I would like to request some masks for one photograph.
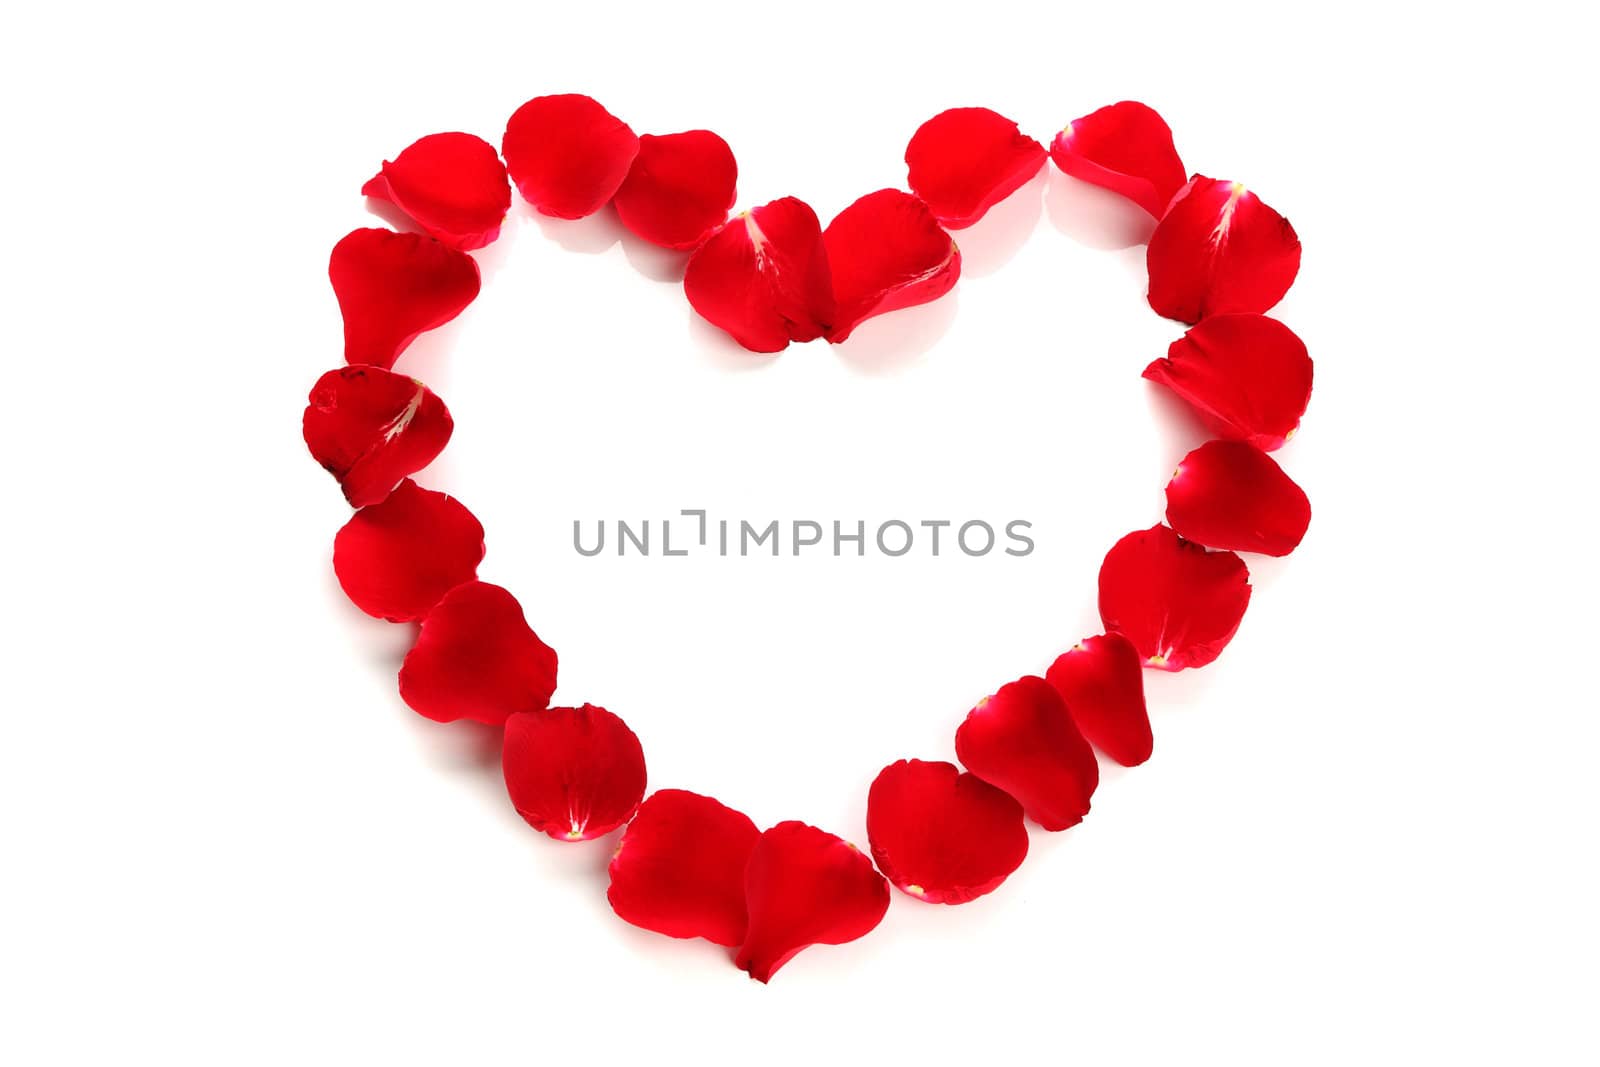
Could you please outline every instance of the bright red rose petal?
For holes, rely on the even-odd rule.
[[[399,691],[407,704],[425,717],[442,722],[466,719],[501,726],[511,714],[547,709],[556,685],[557,655],[529,628],[520,605],[507,590],[478,580],[456,586],[424,617],[418,639],[406,657],[399,674]]]
[[[1314,368],[1305,345],[1290,329],[1274,319],[1254,314],[1226,314],[1208,317],[1170,345],[1167,357],[1151,362],[1143,377],[1167,386],[1184,399],[1215,434],[1230,439],[1243,440],[1267,452],[1282,446],[1296,431],[1310,399]]]
[[[973,774],[1010,795],[1021,804],[1026,814],[1046,830],[1061,831],[1079,823],[1090,809],[1090,800],[1099,780],[1098,765],[1090,745],[1080,733],[1059,693],[1042,678],[1027,676],[1005,686],[972,709],[955,735],[958,760]]]
[[[755,352],[780,352],[791,341],[810,341],[824,334],[833,316],[832,284],[819,222],[812,208],[796,198],[784,198],[738,215],[703,243],[688,260],[683,284],[690,304],[705,319],[732,335],[741,345]]]
[[[378,367],[348,366],[325,373],[312,389],[303,417],[303,436],[313,457],[338,480],[347,500],[356,508],[381,502],[403,478],[427,466],[443,450],[453,431],[453,421],[441,400],[419,381]]]
[[[344,320],[346,362],[389,368],[417,335],[452,320],[477,296],[480,286],[480,270],[472,257],[424,235],[396,233],[385,229],[366,228],[353,231],[337,243],[330,257],[329,274]]]
[[[1178,535],[1213,548],[1257,552],[1272,556],[1286,556],[1301,542],[1312,518],[1307,496],[1272,458],[1248,443],[1236,441],[1211,441],[1185,456],[1167,487],[1167,522]]]
[[[537,97],[522,105],[509,119],[501,146],[508,170],[521,195],[543,214],[564,219],[584,218],[603,207],[620,188],[639,150],[639,139],[630,128],[587,95],[563,94]]]
[[[444,493],[422,489],[406,478],[384,501],[359,509],[336,535],[332,564],[341,587],[357,607],[371,615],[397,622],[418,619],[427,614],[452,588],[473,579],[484,554],[484,530],[474,516],[456,500]]]
[[[898,190],[886,189],[863,196],[840,213],[825,230],[823,237],[832,276],[836,303],[835,322],[826,339],[836,344],[845,340],[859,323],[870,317],[931,301],[947,293],[960,277],[961,259],[957,246],[920,199]]]
[[[1105,557],[1099,575],[1099,608],[1106,631],[1119,632],[1131,641],[1147,666],[1173,671],[1212,663],[1236,632],[1250,598],[1248,571],[1242,560],[1231,552],[1209,552],[1201,545],[1182,539],[1167,526],[1159,524],[1149,529],[1130,533],[1117,542]]]
[[[646,787],[646,765],[639,740],[621,718],[602,708],[586,704],[578,708],[561,707],[515,714],[506,719],[502,763],[508,793],[517,812],[534,828],[562,841],[582,841],[605,835],[625,823],[638,807]]]
[[[957,229],[973,225],[991,208],[1037,175],[1048,155],[1038,141],[1021,133],[1016,123],[987,108],[956,108],[940,113],[920,126],[909,142],[905,155],[909,186],[946,228]]]
[[[903,760],[883,768],[869,790],[867,826],[873,857],[890,881],[910,895],[932,903],[960,904],[991,892],[1022,863],[1029,847],[1022,806],[1005,792],[950,763]]]
[[[464,250],[480,248],[497,238],[510,205],[510,191],[506,170],[493,146],[473,135],[456,132],[427,135],[406,148],[394,161],[385,161],[380,172],[361,189],[364,195],[390,201],[418,223],[425,232],[452,247]]]
[[[697,130],[667,135],[641,135],[639,150],[623,183],[614,196],[614,206],[623,225],[640,238],[663,247],[682,250],[694,248],[726,221],[736,198],[737,165],[731,150],[723,139],[711,131]]]
[[[1156,111],[1137,101],[1124,101],[1100,109],[1069,124],[1055,138],[1051,148],[1051,159],[1065,174],[1112,191],[1134,201],[1155,218],[1160,219],[1174,196],[1187,182],[1187,172],[1175,148],[1170,128]]]
[[[1297,275],[1301,256],[1300,242],[1291,224],[1241,184],[1196,175],[1172,203],[1152,234],[1147,251],[1150,306],[1163,316],[1192,324],[1212,315],[1227,313],[1263,313],[1278,303],[1287,292]]]
[[[1119,633],[1111,633],[1086,639],[1056,659],[1045,675],[1048,682],[1060,694],[1072,718],[1085,738],[1110,758],[1125,766],[1136,766],[1149,758],[1154,744],[1144,694],[1141,656],[1131,641]]]
[[[734,948],[746,939],[745,875],[749,858],[761,833],[750,818],[708,797],[677,789],[659,790],[644,801],[625,831],[609,867],[608,900],[617,915],[633,925],[676,938],[701,938]]]
[[[750,856],[744,877],[749,920],[748,934],[734,961],[753,978],[764,983],[799,952],[813,944],[840,945],[863,937],[878,925],[890,905],[887,885],[868,859],[854,846],[833,835],[800,822],[791,821],[778,824],[761,835]]]

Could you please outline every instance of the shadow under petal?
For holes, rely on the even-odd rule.
[[[695,345],[696,351],[715,367],[728,372],[743,373],[771,366],[782,353],[759,353],[744,348],[727,333],[709,322],[690,307],[688,332]]]
[[[963,274],[980,277],[993,274],[1012,259],[1035,230],[1043,210],[1043,195],[1048,180],[1047,173],[1051,168],[1046,164],[1037,175],[988,212],[973,226],[952,233],[961,252]]]
[[[1110,191],[1069,176],[1051,166],[1048,189],[1045,198],[1050,220],[1057,229],[1081,244],[1103,250],[1127,249],[1147,243],[1157,222],[1134,202]]]
[[[623,229],[619,242],[631,266],[641,274],[652,281],[677,284],[683,279],[690,252],[663,248],[646,241]]]
[[[893,373],[919,362],[945,334],[955,319],[958,288],[929,303],[888,313],[861,323],[846,341],[835,347],[840,358],[853,370],[869,375]]]
[[[572,220],[556,218],[542,214],[524,201],[521,206],[522,213],[536,221],[544,237],[553,241],[566,251],[590,255],[603,253],[619,242],[625,231],[609,205],[585,218]]]
[[[389,228],[402,233],[424,233],[423,228],[409,215],[393,203],[381,198],[366,196],[365,201],[366,210]]]

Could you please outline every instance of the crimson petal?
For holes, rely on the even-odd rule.
[[[859,323],[870,317],[931,301],[947,293],[960,277],[961,259],[957,246],[920,199],[898,190],[886,189],[866,195],[849,206],[832,221],[823,233],[837,307],[834,326],[826,336],[831,343],[843,342]]]
[[[1002,687],[971,710],[956,734],[957,758],[972,774],[1007,793],[1021,804],[1026,814],[1046,830],[1059,831],[1078,824],[1089,811],[1091,797],[1099,781],[1098,764],[1088,742],[1084,739],[1057,690],[1040,677],[1026,676]]]
[[[1308,404],[1312,388],[1313,364],[1302,341],[1279,321],[1258,314],[1225,314],[1208,317],[1171,344],[1166,357],[1150,363],[1143,377],[1167,386],[1185,400],[1213,432],[1225,438],[1245,441],[1266,452],[1280,448],[1295,432]]]
[[[927,902],[959,904],[991,892],[1023,862],[1029,848],[1021,805],[1003,791],[950,763],[901,760],[882,769],[869,790],[867,828],[873,856],[882,872],[902,891]]]
[[[608,900],[617,915],[635,926],[677,938],[702,938],[730,948],[742,944],[746,934],[745,874],[750,855],[761,835],[753,820],[711,798],[683,790],[659,790],[643,802],[625,832],[609,866]]]
[[[797,821],[782,822],[762,834],[751,853],[744,877],[749,920],[748,934],[734,961],[753,978],[764,983],[800,951],[815,944],[838,945],[858,939],[878,926],[890,904],[887,884],[857,847],[831,834]]]
[[[1071,717],[1086,738],[1114,761],[1125,766],[1136,766],[1149,758],[1154,745],[1145,699],[1141,658],[1133,643],[1121,634],[1113,633],[1087,638],[1055,660],[1045,677],[1061,696]]]
[[[1055,138],[1050,151],[1053,162],[1065,174],[1112,191],[1134,201],[1152,216],[1160,220],[1176,193],[1186,184],[1187,172],[1175,148],[1169,126],[1155,110],[1140,102],[1124,101],[1100,109],[1067,125]]]
[[[834,315],[832,287],[820,224],[812,208],[791,196],[739,214],[704,242],[692,255],[685,269],[684,288],[691,306],[708,321],[729,333],[743,346],[755,352],[779,352],[791,341],[810,341],[822,335]]]
[[[484,529],[478,521],[462,504],[444,493],[422,489],[407,478],[382,502],[359,509],[336,535],[332,564],[341,587],[356,606],[370,615],[396,622],[420,619],[452,589],[473,578],[484,554]]]
[[[646,788],[646,765],[638,738],[622,719],[605,709],[586,704],[576,708],[562,707],[514,714],[506,720],[501,766],[514,808],[534,828],[560,841],[582,841],[605,835],[625,823],[638,807]]]
[[[1167,522],[1178,535],[1213,548],[1257,552],[1272,556],[1286,556],[1302,541],[1312,514],[1306,494],[1282,470],[1272,458],[1246,442],[1214,440],[1192,451],[1181,463],[1167,487]]]
[[[420,234],[402,234],[383,229],[369,228],[354,230],[336,244],[329,259],[329,275],[344,321],[346,363],[389,367],[417,335],[452,320],[476,298],[480,287],[480,271],[472,256]]]
[[[736,198],[737,163],[729,146],[719,135],[703,129],[673,134],[640,136],[638,153],[613,201],[622,225],[642,239],[670,249],[693,249],[725,222]]]
[[[957,229],[975,224],[989,209],[1036,176],[1048,156],[1039,142],[1019,131],[1017,123],[987,108],[970,107],[946,110],[921,125],[912,137],[905,152],[909,186],[946,228]]]
[[[513,714],[546,709],[556,686],[557,655],[529,628],[519,602],[504,588],[479,581],[469,581],[454,588],[424,617],[418,639],[406,657],[399,674],[399,690],[406,703],[424,717],[443,722],[467,719],[500,726]]]
[[[1173,671],[1210,664],[1235,634],[1251,596],[1246,564],[1231,552],[1209,552],[1202,546],[1181,538],[1167,526],[1161,524],[1125,535],[1106,555],[1099,573],[1099,608],[1106,630],[1119,632],[1131,641],[1147,666]]]
[[[465,250],[480,248],[497,238],[511,203],[506,170],[493,146],[473,135],[456,132],[427,135],[406,148],[392,161],[385,161],[380,172],[362,188],[362,194],[391,202],[419,224],[425,232],[453,248]]]
[[[419,381],[378,367],[348,366],[325,373],[312,389],[303,416],[303,436],[313,457],[337,479],[347,499],[355,508],[382,502],[401,479],[427,466],[443,450],[453,431],[453,422],[443,402]]]
[[[590,97],[575,93],[536,97],[523,104],[509,119],[501,145],[507,168],[521,195],[544,215],[566,219],[585,218],[601,208],[617,193],[639,151],[639,139],[629,127]]]
[[[1151,236],[1147,252],[1150,306],[1161,315],[1190,323],[1221,313],[1264,313],[1280,301],[1293,283],[1300,265],[1301,245],[1291,224],[1241,184],[1196,175],[1176,197]]]

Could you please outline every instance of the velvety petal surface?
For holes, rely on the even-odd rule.
[[[1247,442],[1264,451],[1279,449],[1295,433],[1308,404],[1312,388],[1313,364],[1304,344],[1285,324],[1258,314],[1220,314],[1203,320],[1170,345],[1167,356],[1150,363],[1143,376],[1166,386],[1183,398],[1217,436]]]
[[[493,146],[475,136],[457,131],[426,136],[413,143],[392,161],[385,161],[379,174],[365,184],[362,194],[391,202],[418,223],[427,234],[452,247],[466,251],[482,247],[497,238],[511,202],[506,170]]]
[[[989,209],[1028,182],[1042,168],[1048,155],[1038,141],[1020,132],[1015,122],[987,108],[970,107],[945,110],[923,124],[912,137],[905,153],[909,186],[946,228],[959,229],[975,224]]]
[[[782,822],[762,834],[751,853],[744,877],[749,920],[748,934],[734,961],[753,978],[764,983],[799,952],[813,945],[840,945],[863,937],[880,923],[889,906],[888,886],[867,858],[851,843],[798,821]]]
[[[603,836],[628,821],[638,807],[646,789],[646,766],[640,741],[623,720],[605,709],[587,704],[577,707],[557,707],[514,714],[506,720],[501,766],[511,801],[520,815],[534,828],[560,841],[581,841]]]
[[[499,726],[513,714],[547,709],[556,685],[557,655],[529,628],[520,605],[506,589],[479,581],[471,581],[454,587],[423,619],[420,634],[400,669],[399,686],[403,700],[421,715],[442,722],[467,719]]]
[[[441,400],[419,381],[375,366],[348,366],[325,373],[312,389],[302,418],[303,437],[313,457],[337,479],[348,501],[357,508],[381,502],[402,479],[427,466],[443,450],[453,431],[453,421]]]
[[[627,176],[613,199],[621,223],[641,239],[671,249],[687,250],[697,246],[726,221],[736,198],[737,165],[731,149],[721,137],[704,129],[666,135],[642,135],[639,140],[639,150]]]
[[[1106,631],[1122,633],[1134,645],[1146,666],[1172,670],[1203,666],[1213,661],[1236,632],[1250,598],[1248,571],[1242,560],[1231,552],[1210,552],[1200,545],[1184,539],[1160,523],[1152,528],[1127,534],[1107,553],[1099,574],[1099,608]]]
[[[842,342],[864,319],[934,300],[951,290],[960,276],[961,260],[958,247],[919,198],[889,188],[861,197],[837,216],[824,231],[824,243],[833,280],[836,308],[834,325],[827,335],[829,342]]]
[[[903,760],[883,768],[869,791],[867,826],[872,855],[888,880],[911,896],[933,903],[960,904],[991,892],[1023,862],[1029,845],[1022,806],[1007,793],[950,763]]]
[[[1237,441],[1211,441],[1185,456],[1167,487],[1167,522],[1180,536],[1213,548],[1255,552],[1284,557],[1297,547],[1308,529],[1311,513],[1308,497],[1272,458],[1248,443]]]
[[[420,619],[453,588],[474,578],[485,551],[483,526],[463,505],[445,493],[423,489],[407,478],[384,501],[358,509],[336,536],[332,563],[339,583],[351,601],[368,614],[396,622]]]
[[[792,197],[780,199],[733,217],[694,252],[685,268],[684,289],[690,304],[704,318],[729,334],[744,347],[757,352],[780,352],[791,341],[813,341],[827,330],[834,313],[831,276],[817,216],[806,203]]]
[[[1187,183],[1187,172],[1175,148],[1169,126],[1155,110],[1140,102],[1124,101],[1101,108],[1067,125],[1055,138],[1050,153],[1054,163],[1064,174],[1113,191],[1135,202],[1159,220],[1178,191]]]
[[[1143,685],[1143,662],[1135,645],[1121,634],[1111,633],[1088,638],[1057,658],[1045,677],[1061,696],[1071,717],[1085,738],[1120,765],[1133,766],[1143,763],[1152,753],[1153,739]]]
[[[958,759],[972,774],[1005,792],[1020,803],[1026,814],[1046,830],[1059,831],[1077,824],[1087,813],[1099,779],[1098,764],[1089,744],[1080,733],[1059,693],[1043,678],[1027,676],[1005,686],[972,709],[957,732],[955,742]]]
[[[452,320],[476,298],[480,287],[480,270],[471,256],[424,235],[369,228],[352,231],[335,245],[329,261],[329,276],[343,316],[346,362],[389,368],[417,335]]]
[[[1172,203],[1152,234],[1147,251],[1150,306],[1163,316],[1192,324],[1217,313],[1265,313],[1283,298],[1297,275],[1301,256],[1300,242],[1290,222],[1239,183],[1195,176]]]
[[[543,215],[575,220],[593,214],[610,201],[625,180],[639,150],[639,139],[631,129],[590,97],[579,94],[562,94],[537,97],[521,106],[509,119],[502,141],[502,152],[509,172],[521,195]]]

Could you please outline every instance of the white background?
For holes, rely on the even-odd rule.
[[[9,16],[4,42],[7,505],[0,769],[0,1058],[12,1063],[945,1063],[1594,1063],[1595,956],[1592,464],[1585,433],[1595,398],[1593,147],[1579,30],[1547,4],[1455,9],[1257,4],[881,6],[389,4],[284,8],[41,5]],[[808,950],[762,988],[705,943],[676,943],[621,924],[603,900],[610,841],[562,847],[527,830],[505,803],[491,732],[426,723],[399,703],[392,680],[410,633],[360,616],[337,591],[327,554],[348,509],[298,440],[305,392],[341,355],[325,255],[339,235],[373,221],[357,191],[383,159],[424,133],[463,128],[496,142],[507,114],[532,94],[588,91],[641,131],[715,128],[739,155],[741,206],[800,194],[826,219],[860,193],[902,182],[904,141],[945,106],[990,105],[1041,138],[1103,103],[1138,97],[1165,113],[1191,170],[1245,182],[1294,220],[1306,247],[1301,279],[1277,312],[1311,345],[1318,384],[1301,436],[1279,455],[1315,506],[1309,538],[1287,561],[1251,560],[1257,592],[1236,642],[1204,672],[1148,677],[1157,751],[1146,767],[1107,772],[1088,821],[1063,835],[1036,834],[1026,866],[992,896],[956,909],[897,899],[882,927],[855,945]],[[1145,307],[1138,212],[1051,172],[959,238],[968,268],[952,299],[867,324],[849,344],[750,358],[692,317],[668,259],[620,235],[609,218],[555,225],[516,203],[475,306],[400,362],[439,390],[458,421],[447,455],[420,479],[458,494],[489,529],[484,578],[511,586],[562,659],[559,701],[605,703],[642,735],[654,784],[708,791],[766,824],[798,817],[862,842],[865,789],[880,765],[903,756],[950,758],[952,731],[973,701],[1095,631],[1094,573],[1115,537],[1158,520],[1167,472],[1202,435],[1139,371],[1181,330]],[[569,546],[573,518],[659,518],[695,506],[732,519],[1028,518],[1039,546],[1029,558],[580,559]]]

